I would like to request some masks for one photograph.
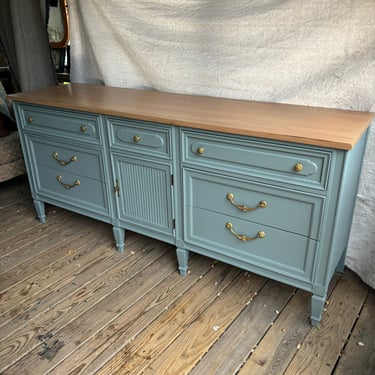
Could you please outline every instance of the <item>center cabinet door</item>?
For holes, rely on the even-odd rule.
[[[173,190],[173,181],[172,177],[171,166],[166,164],[142,160],[125,155],[113,155],[113,161],[116,184],[116,195],[117,207],[120,220],[126,228],[149,234],[159,233],[159,238],[168,237],[173,238],[174,232],[174,223],[172,199]]]

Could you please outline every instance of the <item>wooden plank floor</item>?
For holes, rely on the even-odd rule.
[[[127,254],[119,254],[114,248],[111,226],[52,206],[47,207],[47,224],[40,224],[36,218],[27,182],[23,178],[0,184],[0,374],[60,374],[160,374],[164,375],[255,374],[373,374],[375,370],[375,293],[350,270],[334,277],[320,329],[312,328],[309,323],[310,305],[309,293],[198,255],[191,256],[189,273],[184,279],[178,275],[174,247],[131,232],[127,232]]]

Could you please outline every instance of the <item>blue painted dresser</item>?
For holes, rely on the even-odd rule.
[[[49,203],[112,224],[117,250],[125,251],[125,228],[176,245],[180,273],[184,276],[188,269],[188,257],[190,250],[262,275],[312,292],[311,323],[319,325],[331,276],[343,267],[368,127],[374,115],[370,113],[205,97],[77,84],[72,84],[12,95],[33,198],[39,219],[46,221],[44,204]]]

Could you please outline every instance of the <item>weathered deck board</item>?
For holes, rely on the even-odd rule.
[[[309,320],[310,308],[310,294],[301,290],[297,290],[286,306],[280,313],[276,320],[270,329],[258,345],[248,360],[240,370],[239,375],[247,375],[252,371],[258,375],[275,374],[283,374],[297,351],[299,346],[304,340],[305,336],[312,330]],[[340,278],[335,276],[330,285],[328,296]]]
[[[165,312],[162,317],[151,325],[148,330],[143,332],[136,338],[122,351],[98,372],[98,375],[120,373],[125,371],[140,371],[146,367],[150,361],[154,359],[172,342],[180,335],[182,331],[201,315],[208,305],[212,303],[233,281],[239,273],[239,269],[229,268],[222,264],[218,264],[201,280],[182,296],[178,302],[177,306],[173,306]]]
[[[310,326],[310,294],[305,292],[199,255],[191,256],[189,273],[184,279],[177,273],[177,262],[173,246],[127,231],[127,253],[121,254],[115,250],[111,226],[52,206],[47,207],[47,224],[41,224],[37,220],[26,181],[18,178],[14,183],[0,184],[0,212],[3,218],[0,233],[0,372],[5,375],[148,374],[198,375],[203,374],[239,375],[266,374],[373,374],[375,366],[375,293],[350,271],[335,276],[330,288],[331,294],[319,330]]]
[[[83,346],[77,352],[67,358],[55,368],[52,374],[69,373],[79,373],[92,374],[97,372],[108,360],[119,352],[144,330],[174,304],[181,295],[199,280],[202,275],[209,271],[212,260],[206,258],[196,262],[193,261],[189,275],[184,279],[179,276],[177,272],[173,272],[166,278],[149,290],[145,296],[127,309],[112,322],[110,329],[104,328],[99,331]],[[106,337],[105,341],[102,337]]]
[[[333,371],[335,365],[358,316],[358,314],[364,302],[368,292],[368,288],[354,274],[347,272],[343,276],[338,285],[332,293],[329,303],[321,322],[320,329],[312,329],[306,337],[296,355],[289,365],[285,374],[308,374],[315,373],[320,375],[329,374]]]
[[[375,342],[374,338],[375,328],[375,294],[373,290],[369,293],[353,332],[342,354],[342,356],[334,373],[336,375],[365,374],[370,372],[375,373]]]
[[[203,374],[213,372],[220,375],[236,373],[253,351],[264,335],[273,324],[275,320],[288,302],[294,292],[294,288],[269,280],[257,294],[247,301],[246,306],[239,316],[233,319],[231,326],[226,328],[221,337],[203,358],[192,372],[195,375]]]
[[[251,274],[242,273],[226,288],[218,296],[200,315],[198,319],[196,319],[182,331],[180,335],[156,358],[148,363],[144,374],[179,374],[192,369],[198,361],[202,358],[202,354],[207,352],[215,341],[220,337],[245,307],[248,301],[253,297],[266,281],[264,278]],[[222,353],[221,356],[226,356],[226,353]]]

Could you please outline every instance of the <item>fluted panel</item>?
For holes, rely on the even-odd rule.
[[[171,228],[170,203],[170,182],[169,168],[166,166],[162,166],[163,169],[151,167],[145,165],[121,162],[121,176],[123,176],[123,187],[124,211],[125,217],[130,218],[159,227]]]

